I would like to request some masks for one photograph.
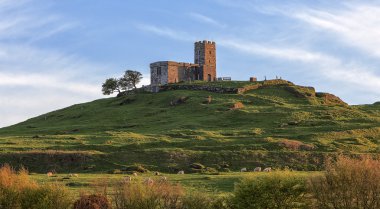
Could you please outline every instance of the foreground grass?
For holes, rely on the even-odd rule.
[[[252,178],[268,175],[268,173],[238,172],[232,172],[228,173],[222,173],[218,175],[192,174],[179,175],[177,174],[160,174],[163,176],[167,177],[168,181],[172,183],[180,183],[187,191],[202,191],[211,194],[221,195],[224,194],[231,193],[234,189],[235,184],[240,180],[247,177]],[[39,183],[53,183],[57,182],[67,186],[69,190],[74,192],[85,191],[92,191],[97,188],[100,189],[106,185],[102,184],[111,185],[122,180],[129,175],[123,174],[79,174],[78,177],[71,177],[67,179],[68,174],[58,174],[54,177],[49,177],[45,174],[30,174],[31,179],[35,180]],[[154,180],[159,180],[161,176],[155,176],[152,174],[140,174],[139,176],[133,177],[134,181],[142,181],[147,178],[151,178]],[[295,175],[304,176],[304,177],[317,175],[321,172],[293,172]]]
[[[58,180],[70,180],[70,178],[58,176],[50,177],[48,181],[44,180],[41,175],[31,175],[39,181],[31,179],[26,170],[22,169],[17,172],[6,165],[0,169],[0,208],[27,209],[39,209],[44,208],[65,209],[74,207],[76,209],[94,209],[98,208],[109,209],[150,209],[154,208],[161,209],[173,208],[180,209],[200,208],[205,209],[244,209],[251,208],[264,209],[269,208],[278,209],[295,208],[304,209],[311,208],[316,209],[359,208],[378,209],[380,204],[380,161],[369,157],[351,158],[340,155],[335,160],[329,159],[326,167],[326,171],[322,173],[295,172],[287,170],[283,171],[248,173],[241,173],[239,180],[235,185],[233,191],[223,193],[209,192],[199,187],[202,181],[197,179],[196,174],[171,176],[172,180],[162,179],[151,179],[151,176],[145,175],[126,180],[117,175],[107,176],[76,176],[77,186],[82,181],[82,189],[69,191],[65,189],[71,184]],[[183,188],[179,182],[185,182],[190,179],[197,184]],[[97,182],[93,184],[83,183],[85,179]],[[235,173],[228,173],[229,177],[235,176]],[[218,179],[224,182],[226,179]],[[80,196],[74,195],[80,192]],[[218,175],[218,178],[224,175]]]

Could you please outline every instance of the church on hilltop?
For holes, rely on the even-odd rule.
[[[175,83],[183,81],[192,81],[196,80],[211,81],[216,81],[216,46],[215,42],[208,41],[204,40],[205,41],[194,42],[194,63],[190,63],[170,61],[163,61],[155,62],[150,64],[151,84],[152,92],[158,92],[161,85],[164,85],[170,83]]]

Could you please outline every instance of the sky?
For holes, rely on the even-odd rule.
[[[317,91],[333,93],[350,104],[369,104],[380,100],[380,16],[380,1],[358,0],[289,0],[285,1],[271,0],[117,0],[0,0],[0,127],[8,126],[56,109],[105,97],[101,92],[101,84],[107,78],[121,76],[126,69],[138,70],[143,73],[144,78],[141,84],[148,85],[150,81],[149,74],[149,62],[168,60],[186,62],[193,62],[194,41],[205,40],[215,41],[217,45],[217,76],[232,77],[233,80],[247,80],[254,75],[259,79],[280,77],[300,85],[313,86]]]

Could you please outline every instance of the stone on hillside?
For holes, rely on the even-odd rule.
[[[206,167],[200,163],[192,163],[190,166],[191,168],[196,169],[203,169]]]
[[[271,172],[272,169],[269,167],[268,167],[264,169],[263,172]]]

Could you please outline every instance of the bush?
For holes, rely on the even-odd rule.
[[[208,196],[204,194],[200,193],[196,192],[198,193],[192,193],[186,196],[183,200],[183,204],[182,208],[185,209],[208,209],[212,207],[212,199]]]
[[[159,209],[174,208],[172,209],[180,208],[181,201],[180,201],[184,194],[182,187],[178,185],[173,185],[167,182],[161,182],[150,184],[144,184],[140,182],[134,183],[121,183],[115,187],[114,202],[117,209]]]
[[[205,174],[214,175],[219,175],[219,171],[217,169],[210,167],[206,167],[206,168],[201,170],[201,173]]]
[[[77,200],[74,204],[74,209],[111,209],[111,205],[108,200],[106,196],[99,194],[93,194],[91,195],[81,195],[80,199]]]
[[[20,202],[21,208],[36,209],[64,209],[71,208],[72,203],[71,198],[68,194],[68,190],[60,185],[52,184],[48,185],[40,186],[34,189],[30,188],[26,189],[21,192],[20,198]]]
[[[18,173],[14,171],[10,166],[6,165],[0,169],[0,208],[23,209],[66,209],[71,207],[71,203],[70,198],[66,189],[62,186],[53,184],[49,185],[44,185],[40,186],[35,182],[29,179],[28,172],[22,168]]]
[[[327,209],[331,208],[338,209],[350,208],[357,209],[362,208],[371,209],[380,208],[380,161],[368,158],[354,159],[347,158],[340,155],[335,163],[330,162],[327,164],[326,173],[323,175],[314,177],[310,179],[310,190],[316,200],[316,207]]]
[[[204,193],[198,192],[194,192],[187,195],[183,198],[181,207],[177,209],[232,209],[230,203],[230,199],[227,197],[216,197],[208,195]]]
[[[304,197],[306,190],[306,180],[298,175],[293,174],[289,171],[283,171],[279,172],[274,172],[253,178],[246,178],[236,185],[232,200],[233,208],[238,209],[245,209],[250,208],[261,209],[265,209],[269,208],[274,209],[301,208],[305,207],[306,203],[306,199]]]
[[[123,171],[132,172],[130,173],[134,172],[145,173],[149,172],[149,170],[145,168],[141,165],[135,164],[136,165],[128,166],[127,166],[122,169]]]
[[[197,192],[185,195],[183,188],[178,185],[174,185],[167,182],[153,182],[153,184],[148,184],[137,182],[133,183],[122,183],[116,186],[113,198],[115,205],[115,209],[229,209],[229,201],[225,198],[214,198],[205,194]]]

